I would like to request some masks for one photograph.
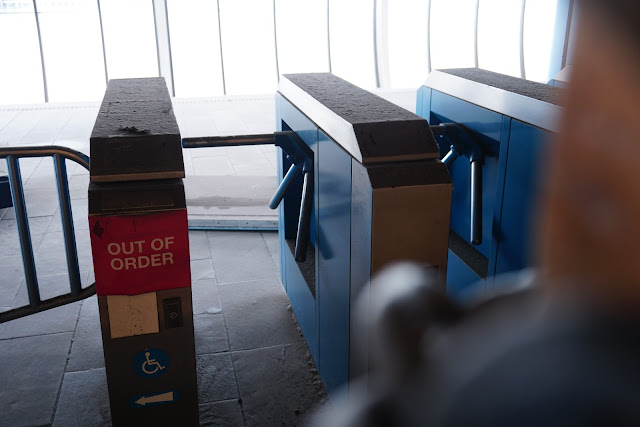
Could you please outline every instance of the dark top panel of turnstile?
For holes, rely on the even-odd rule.
[[[466,68],[462,69],[443,69],[439,71],[490,86],[548,103],[559,105],[560,96],[562,88],[560,88],[541,83],[531,81],[476,68]]]
[[[287,74],[285,77],[342,119],[352,125],[364,164],[368,158],[385,158],[401,156],[416,156],[438,152],[438,147],[431,132],[427,121],[413,113],[354,85],[330,73],[311,73],[307,74]]]
[[[155,179],[183,177],[184,173],[180,133],[164,78],[133,79],[110,80],[92,132],[90,149],[91,165],[90,175],[92,181],[106,182],[113,181]]]
[[[138,214],[181,209],[186,209],[185,193],[182,179],[173,179],[127,182],[113,182],[97,183],[93,182],[89,184],[88,195],[89,215],[123,215]]]
[[[393,163],[367,166],[366,169],[373,189],[400,187],[422,185],[451,184],[451,177],[445,164],[438,160],[425,160],[423,161],[417,161]]]

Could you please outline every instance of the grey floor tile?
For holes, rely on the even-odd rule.
[[[67,272],[66,256],[64,246],[63,232],[48,232],[44,237],[35,254],[36,269],[39,275],[45,275],[62,274]],[[93,264],[89,234],[89,230],[76,229],[75,232],[78,260],[81,270],[89,270]]]
[[[0,325],[0,339],[14,338],[48,334],[55,334],[65,332],[73,332],[77,322],[81,302],[77,302],[71,304],[59,307],[4,323]]]
[[[33,239],[33,235],[42,235],[46,232],[53,217],[54,216],[43,216],[41,217],[37,217],[29,218],[29,226],[30,232]],[[17,239],[18,233],[15,218],[10,219],[3,219],[0,223],[0,233],[4,233],[5,230],[15,235]],[[4,234],[1,234],[3,241],[5,236]],[[14,210],[12,208],[8,210]]]
[[[203,404],[199,405],[200,415],[200,426],[205,427],[240,427],[244,425],[240,405],[237,399],[230,400]]]
[[[201,176],[215,176],[236,175],[229,160],[226,157],[216,156],[214,157],[201,157],[193,158],[192,161],[193,167],[196,175]]]
[[[0,400],[0,426],[21,426],[50,425],[56,399],[64,371],[68,351],[72,337],[71,333],[60,334],[13,339],[0,342]]]
[[[205,279],[192,282],[192,289],[193,311],[194,314],[217,314],[222,312],[219,296],[218,288],[214,279]]]
[[[99,427],[111,425],[111,420],[105,368],[74,372],[67,372],[64,376],[60,395],[54,420],[53,426],[70,427],[74,426],[81,427]]]
[[[214,279],[214,269],[213,264],[211,259],[203,259],[199,260],[194,260],[190,262],[191,270],[191,278],[192,282],[201,280],[206,279]]]
[[[42,276],[38,275],[38,283],[41,299],[44,300],[54,297],[70,293],[70,283],[68,273],[60,274]],[[13,307],[20,307],[29,303],[27,288],[26,283],[23,281],[19,289],[13,302]],[[88,284],[89,271],[80,271],[81,286],[85,288]]]
[[[0,306],[13,306],[14,301],[19,290],[24,280],[24,272],[21,257],[12,264],[8,265],[0,266]]]
[[[15,222],[15,220],[2,220],[0,223],[0,241],[3,243],[0,246],[0,258],[18,256],[21,252],[20,242]],[[43,239],[44,233],[37,233],[34,231],[41,231],[40,221],[38,221],[32,217],[29,221],[31,239],[33,251],[36,252]],[[44,217],[45,221],[50,221],[52,217]],[[3,265],[7,265],[4,261]]]
[[[34,217],[52,216],[58,208],[58,197],[56,191],[37,189],[39,190],[25,190],[25,198],[27,211],[29,218]],[[12,210],[8,210],[3,218],[8,219],[15,218],[14,211]]]
[[[207,314],[194,316],[195,346],[196,354],[208,354],[225,352],[229,350],[226,331],[224,322],[224,318],[222,314],[213,315]]]
[[[297,342],[301,340],[297,330],[297,323],[293,317],[288,299],[278,278],[251,282],[223,285],[219,286],[220,296],[229,338],[231,350],[243,350]]]
[[[190,259],[192,260],[211,259],[209,248],[208,240],[205,232],[197,231],[189,231],[189,239]]]
[[[97,297],[93,296],[85,300],[82,304],[70,354],[67,372],[101,368],[105,366],[98,306],[97,301]]]
[[[232,353],[246,420],[248,426],[293,426],[302,425],[312,411],[326,399],[324,388],[304,343],[237,352]]]
[[[277,277],[277,274],[273,262],[260,233],[222,232],[207,232],[215,271],[215,276],[218,284],[233,283]]]
[[[279,239],[278,232],[263,232],[261,233],[273,262],[278,275],[280,275],[280,264]]]
[[[199,402],[200,404],[238,398],[237,386],[235,374],[230,353],[221,353],[215,354],[200,355],[196,356],[197,367],[198,389]]]
[[[76,198],[71,200],[72,214],[73,222],[75,230],[88,230],[88,201],[86,193],[84,198]],[[62,231],[62,225],[60,211],[57,209],[46,232],[58,232]]]

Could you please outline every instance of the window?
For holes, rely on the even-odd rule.
[[[327,0],[275,0],[278,59],[279,70],[281,74],[311,72],[329,72],[328,55],[327,18]]]
[[[432,69],[438,69],[471,67],[475,65],[474,43],[475,35],[475,0],[432,0],[431,9],[431,51]]]
[[[0,58],[2,58],[2,66],[0,66],[0,104],[35,103],[44,102],[44,91],[38,38],[33,5],[32,1],[8,1],[0,0],[0,41]]]
[[[153,9],[153,4],[151,0],[101,0],[100,4],[102,13],[106,54],[107,58],[107,69],[109,79],[122,78],[152,77],[159,76]]]
[[[373,14],[373,0],[330,0],[330,45],[332,72],[342,78],[365,89],[376,88],[374,60],[373,27],[374,23]]]
[[[97,2],[91,1],[56,2],[37,0],[49,98],[50,102],[71,101],[83,101],[100,99],[104,92],[106,82]]]
[[[428,73],[428,33],[428,2],[421,0],[407,0],[403,1],[388,1],[388,48],[391,88],[417,88],[423,83]]]
[[[546,83],[554,77],[551,72],[550,68],[551,64],[551,57],[554,46],[554,35],[556,27],[556,13],[558,5],[558,0],[531,0],[526,3],[524,29],[524,54],[526,79]],[[561,35],[562,41],[564,41],[564,34]]]
[[[227,94],[237,95],[242,94],[259,94],[274,93],[277,88],[277,73],[276,75],[273,5],[272,1],[258,0],[219,0],[220,6],[222,50]]]
[[[522,2],[514,0],[481,0],[479,4],[478,27],[478,64],[480,68],[517,77],[521,77],[520,62],[520,26],[522,6]]]
[[[175,91],[176,97],[192,97],[215,96],[224,94],[220,51],[217,2],[209,0],[169,0],[167,1]]]

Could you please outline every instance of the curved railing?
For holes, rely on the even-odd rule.
[[[5,158],[7,162],[9,179],[22,255],[26,285],[30,304],[0,313],[0,323],[60,306],[89,297],[95,294],[95,283],[83,289],[81,282],[68,182],[65,160],[72,160],[89,170],[90,160],[88,156],[80,152],[66,147],[49,145],[48,146],[10,147],[0,147],[0,158]],[[43,300],[41,299],[32,244],[19,161],[19,159],[29,157],[53,157],[61,217],[70,289],[70,293]]]

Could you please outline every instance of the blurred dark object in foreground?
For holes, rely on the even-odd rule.
[[[606,314],[574,293],[551,299],[537,287],[532,273],[507,278],[509,291],[493,295],[473,304],[454,304],[438,291],[439,286],[426,270],[411,264],[396,265],[382,273],[371,283],[370,311],[358,315],[367,322],[371,374],[353,387],[343,401],[336,402],[316,419],[316,426],[435,426],[640,426],[640,362],[640,318],[619,317]],[[426,306],[429,310],[415,310]]]

